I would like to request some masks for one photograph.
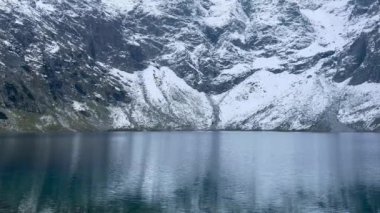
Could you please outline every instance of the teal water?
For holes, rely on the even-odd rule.
[[[315,133],[232,132],[128,132],[118,133],[60,135],[32,135],[0,136],[0,212],[168,212],[376,212],[380,212],[380,134],[360,133],[327,134]]]

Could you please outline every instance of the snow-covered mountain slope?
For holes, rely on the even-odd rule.
[[[374,0],[155,0],[0,0],[0,128],[6,130],[25,131],[115,129],[204,129],[285,130],[348,130],[379,131],[380,125],[380,1]]]

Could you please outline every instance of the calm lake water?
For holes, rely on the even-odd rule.
[[[119,133],[37,136],[29,135],[0,137],[0,212],[159,212],[380,212],[380,134],[354,133],[330,134],[302,133],[242,132],[129,132]]]

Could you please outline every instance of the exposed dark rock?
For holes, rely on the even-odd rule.
[[[79,111],[79,113],[86,117],[91,117],[91,113],[87,111],[83,110]]]
[[[8,117],[5,113],[1,112],[0,113],[0,120],[7,120],[8,118]]]
[[[380,47],[380,39],[378,31],[378,28],[366,34],[362,34],[347,50],[341,53],[338,59],[337,72],[334,77],[335,82],[341,82],[347,79],[351,78],[349,83],[352,85],[357,85],[361,84],[365,82],[380,82],[380,51],[378,51]]]

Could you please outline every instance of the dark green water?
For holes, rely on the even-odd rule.
[[[349,133],[339,134],[248,132],[179,132],[133,133],[88,134],[87,135],[13,136],[0,136],[0,212],[168,212],[380,212],[380,134]]]

